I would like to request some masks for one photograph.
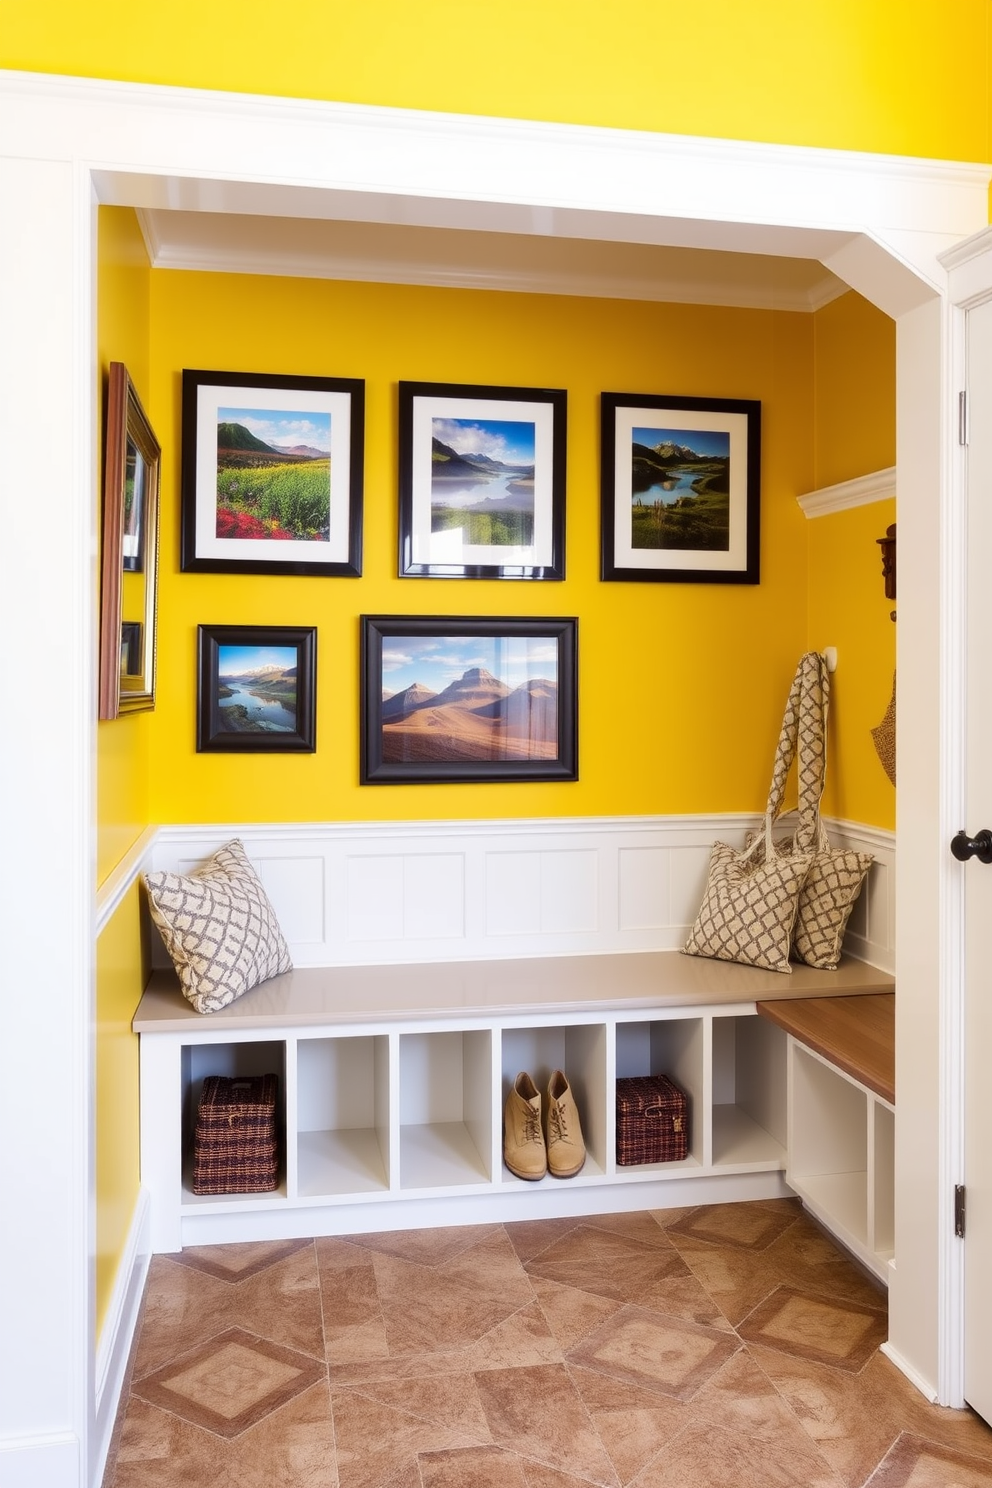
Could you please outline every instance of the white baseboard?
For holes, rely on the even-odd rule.
[[[921,1375],[893,1346],[890,1342],[886,1341],[880,1347],[880,1351],[899,1369],[930,1403],[935,1404],[939,1403],[939,1397],[932,1384]]]
[[[272,899],[296,966],[335,966],[674,950],[684,943],[702,897],[711,847],[717,839],[739,844],[757,819],[751,814],[695,816],[425,822],[171,825],[158,828],[150,854],[155,868],[189,872],[226,841],[240,836]],[[847,949],[855,956],[890,971],[894,957],[894,834],[848,822],[827,823],[832,841],[872,852],[876,861],[851,920]],[[159,937],[152,938],[155,965],[169,964]]]
[[[115,1280],[113,1291],[97,1344],[95,1367],[95,1418],[93,1427],[92,1478],[95,1485],[101,1483],[109,1449],[151,1257],[150,1204],[147,1190],[140,1189]]]
[[[43,1436],[0,1439],[0,1488],[85,1488],[82,1476],[80,1441],[74,1433],[60,1432]]]

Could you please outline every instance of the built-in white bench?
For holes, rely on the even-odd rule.
[[[172,972],[156,970],[133,1019],[140,1038],[142,1182],[150,1194],[152,1249],[173,1252],[185,1245],[653,1208],[787,1195],[789,1033],[757,1014],[757,1002],[891,992],[891,975],[849,958],[833,973],[796,966],[790,976],[662,951],[300,969],[270,980],[221,1012],[200,1016],[184,1001]],[[285,1158],[278,1190],[266,1195],[198,1197],[191,1192],[189,1165],[196,1108],[204,1076],[269,1072],[279,1075]],[[515,1075],[526,1069],[542,1087],[555,1067],[568,1073],[582,1116],[588,1158],[581,1173],[571,1180],[520,1181],[502,1163],[502,1107]],[[647,1073],[667,1073],[690,1095],[690,1154],[681,1162],[625,1168],[615,1162],[615,1079]]]

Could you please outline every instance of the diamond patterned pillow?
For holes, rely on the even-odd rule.
[[[757,854],[743,853],[720,841],[713,845],[704,899],[684,949],[687,954],[711,957],[790,974],[790,949],[800,893],[812,860],[812,853],[772,852],[766,861],[757,860]]]
[[[822,969],[835,969],[839,961],[845,932],[853,907],[872,864],[872,855],[851,849],[833,849],[821,833],[821,842],[801,892],[793,942],[794,954],[805,964]]]
[[[199,1013],[221,1010],[263,980],[291,969],[291,959],[274,910],[240,842],[236,840],[219,849],[205,864],[189,876],[163,871],[144,875],[151,913],[177,971],[184,994]]]
[[[818,969],[835,970],[840,960],[845,932],[854,905],[873,862],[872,855],[852,849],[832,847],[821,822],[818,822],[818,844],[799,897],[792,944],[792,958]],[[748,849],[754,848],[759,861],[764,861],[765,845],[762,834],[747,834],[746,845]],[[776,855],[788,857],[799,850],[797,841],[785,838],[774,845]]]

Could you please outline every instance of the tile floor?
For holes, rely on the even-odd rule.
[[[974,1415],[929,1406],[877,1349],[886,1332],[885,1295],[812,1223],[793,1199],[624,1215],[199,1248],[153,1259],[132,1364],[105,1478],[105,1488],[570,1488],[895,1488],[972,1488],[992,1482],[992,1431]]]

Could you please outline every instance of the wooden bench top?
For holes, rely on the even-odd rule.
[[[781,1027],[890,1103],[895,1104],[895,993],[880,992],[858,997],[821,997],[798,1000],[758,1001],[758,1013]]]
[[[892,989],[892,975],[849,957],[834,972],[820,971],[797,964],[789,975],[669,951],[370,966],[299,968],[267,981],[219,1012],[201,1016],[182,996],[173,971],[155,971],[132,1020],[134,1031],[145,1034],[366,1023],[537,1015],[553,1017],[633,1009],[701,1008],[706,1006],[817,998],[858,999]]]

